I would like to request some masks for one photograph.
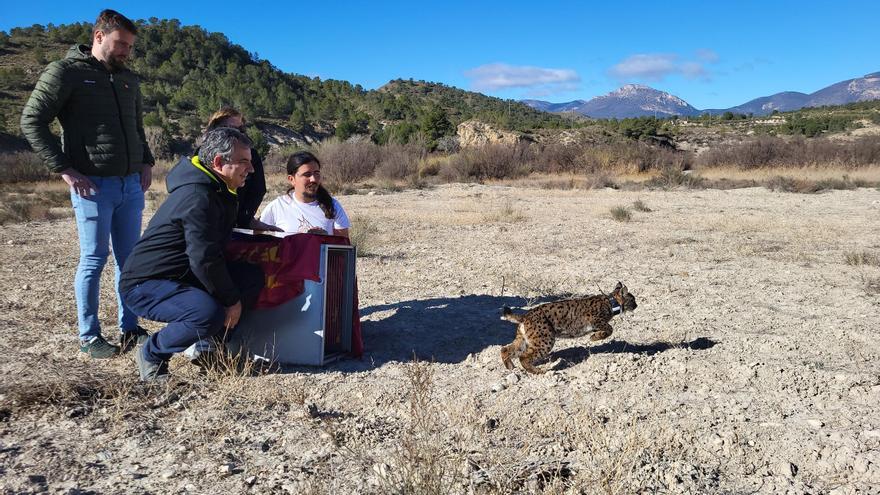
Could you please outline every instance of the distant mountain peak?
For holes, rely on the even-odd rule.
[[[585,102],[581,100],[564,103],[554,103],[539,101],[524,102],[533,108],[553,112],[570,111],[596,118],[620,118],[646,116],[668,117],[673,115],[688,116],[704,113],[720,114],[726,111],[745,114],[766,115],[774,111],[793,111],[801,108],[828,105],[841,105],[854,102],[880,99],[880,72],[872,72],[861,77],[838,82],[810,94],[791,91],[786,91],[767,96],[756,98],[745,103],[731,108],[698,110],[679,97],[641,84],[627,84],[605,95],[599,96]]]
[[[537,109],[553,112],[573,112],[595,118],[622,118],[644,116],[667,117],[673,115],[696,115],[700,112],[679,97],[641,84],[627,84],[607,94],[596,97],[588,101],[580,100],[564,103],[554,103],[532,100],[523,101],[528,105]]]
[[[631,84],[626,84],[617,90],[615,92],[625,92],[642,90],[657,91],[655,89],[645,85],[640,84],[630,83]]]

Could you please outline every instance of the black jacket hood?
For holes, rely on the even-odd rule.
[[[214,172],[206,167],[195,165],[198,163],[197,156],[189,159],[181,159],[179,163],[170,171],[166,177],[166,189],[170,193],[183,186],[193,184],[199,184],[207,186],[213,190],[222,193],[229,190],[220,177]]]

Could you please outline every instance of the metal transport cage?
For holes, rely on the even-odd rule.
[[[320,246],[319,274],[320,282],[305,280],[302,294],[280,305],[271,308],[250,310],[244,313],[237,327],[227,343],[228,350],[234,354],[241,353],[252,359],[260,359],[279,364],[306,365],[320,366],[336,360],[351,351],[354,307],[355,267],[355,250],[354,246],[325,244]]]

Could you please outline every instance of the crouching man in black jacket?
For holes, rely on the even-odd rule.
[[[237,210],[237,190],[253,170],[251,162],[251,143],[247,136],[235,129],[222,127],[207,132],[197,157],[182,159],[169,173],[165,182],[170,195],[160,207],[126,261],[121,277],[120,290],[126,303],[136,314],[147,319],[169,323],[166,327],[145,339],[135,353],[141,380],[151,381],[167,379],[167,364],[173,353],[183,351],[199,340],[213,337],[236,326],[244,307],[253,303],[263,285],[263,274],[258,266],[241,263],[227,263],[222,252],[236,222]]]

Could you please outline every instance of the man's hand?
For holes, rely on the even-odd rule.
[[[152,165],[148,164],[144,164],[142,170],[140,174],[140,179],[142,191],[146,192],[149,188],[152,182]]]
[[[257,230],[270,231],[283,232],[283,229],[273,225],[267,224],[253,217],[250,224],[250,228],[256,231]]]
[[[314,234],[318,234],[327,235],[328,233],[327,231],[321,228],[317,227],[311,227],[307,232],[307,233]]]
[[[226,315],[225,323],[224,323],[226,331],[227,331],[233,328],[237,325],[242,313],[242,305],[240,301],[235,304],[225,309]]]
[[[82,174],[72,168],[66,168],[61,173],[61,177],[70,187],[76,194],[82,197],[88,197],[98,192],[98,188],[92,181]]]

